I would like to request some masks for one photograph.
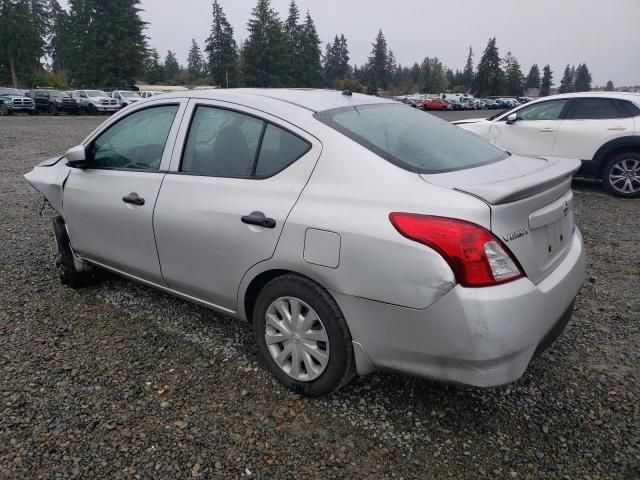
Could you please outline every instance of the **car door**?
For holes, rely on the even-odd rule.
[[[490,134],[490,141],[495,145],[514,154],[533,156],[551,155],[553,151],[557,133],[562,123],[563,114],[568,103],[568,99],[556,99],[537,103],[525,106],[512,113],[516,113],[518,119],[514,122],[507,122],[508,115],[504,115],[491,125]]]
[[[173,100],[166,102],[160,102],[137,109],[103,128],[86,143],[87,168],[72,168],[64,187],[63,200],[65,220],[73,249],[84,258],[153,283],[162,283],[154,237],[152,220],[154,207],[163,177],[168,166],[181,115],[186,107],[186,101]]]
[[[559,129],[557,138],[553,153],[556,156],[574,158],[582,160],[591,160],[599,148],[608,141],[626,135],[634,134],[634,123],[630,113],[625,109],[620,100],[594,97],[586,97],[572,100],[565,119]]]
[[[174,152],[171,168],[163,182],[154,217],[154,228],[163,277],[170,288],[230,311],[235,311],[238,288],[243,275],[254,265],[272,256],[285,221],[309,178],[321,151],[321,144],[313,137],[294,126],[266,114],[232,104],[192,100],[187,112],[191,122],[184,121]]]

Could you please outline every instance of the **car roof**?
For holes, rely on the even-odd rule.
[[[567,93],[538,98],[533,102],[538,102],[542,100],[557,99],[567,99],[585,97],[607,98],[616,99],[621,99],[630,100],[640,104],[640,94],[631,92],[618,92],[596,91],[592,91],[590,92],[579,92]]]
[[[375,104],[381,104],[385,103],[394,104],[398,103],[388,99],[383,99],[378,97],[354,93],[350,95],[344,95],[341,91],[317,89],[278,89],[266,88],[262,89],[252,88],[242,89],[218,89],[186,91],[164,94],[162,99],[179,98],[192,98],[218,100],[242,103],[249,105],[259,97],[263,100],[273,100],[295,106],[308,111],[315,112],[356,105]]]

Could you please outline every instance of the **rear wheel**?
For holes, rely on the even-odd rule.
[[[355,374],[355,362],[351,336],[345,320],[337,304],[324,289],[308,279],[294,275],[286,275],[273,280],[264,287],[258,296],[253,313],[253,330],[259,351],[274,376],[285,386],[296,393],[312,397],[328,394],[347,384]]]
[[[611,194],[622,197],[629,198],[635,198],[640,197],[640,152],[629,151],[616,154],[607,162],[602,174],[602,180],[605,187]]]
[[[76,268],[72,251],[64,220],[61,216],[56,216],[53,221],[56,240],[58,248],[59,256],[56,261],[56,265],[58,269],[59,276],[61,283],[75,289],[91,285],[97,281],[97,277],[96,272],[79,272]]]

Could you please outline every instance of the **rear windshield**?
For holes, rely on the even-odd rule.
[[[383,104],[340,108],[317,113],[315,117],[322,122],[342,133],[371,151],[404,169],[419,173],[438,173],[469,168],[502,160],[508,157],[508,153],[493,146],[477,136],[423,111],[417,110],[402,104]]]

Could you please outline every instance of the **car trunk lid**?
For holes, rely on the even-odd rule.
[[[486,202],[491,209],[491,230],[511,251],[520,263],[529,279],[535,283],[541,282],[562,261],[569,249],[575,230],[573,211],[573,195],[571,191],[571,177],[580,166],[580,161],[553,157],[535,158],[512,156],[502,161],[469,169],[437,174],[421,174],[422,178],[427,182],[474,196]]]

